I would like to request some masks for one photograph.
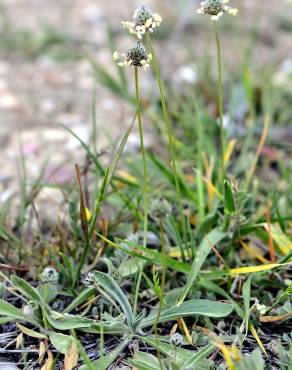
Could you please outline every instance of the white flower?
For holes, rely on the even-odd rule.
[[[238,12],[238,9],[234,8],[229,8],[228,10],[228,14],[234,16],[236,16]]]
[[[228,14],[233,16],[237,15],[238,11],[236,8],[232,8],[225,4],[229,3],[229,0],[208,0],[201,2],[201,5],[199,9],[197,9],[197,13],[199,14],[210,15],[212,20],[215,21],[219,20],[220,17],[224,14]]]
[[[43,271],[40,276],[41,283],[45,284],[46,283],[57,284],[59,278],[59,274],[56,270],[55,268],[51,267],[46,267]]]
[[[113,56],[113,58],[116,62],[119,58],[119,55],[117,51],[114,51]]]
[[[256,309],[260,314],[261,315],[265,315],[266,311],[267,313],[268,308],[264,305],[257,303],[256,304]]]
[[[129,67],[130,66],[134,65],[132,66],[142,67],[145,71],[150,65],[151,60],[152,62],[152,54],[147,52],[147,50],[145,46],[139,41],[137,41],[127,52],[127,54],[121,54],[116,51],[113,54],[113,60],[118,61],[118,65],[122,67],[125,66]]]
[[[143,35],[147,32],[153,32],[156,27],[159,27],[162,21],[162,17],[157,13],[153,13],[152,10],[145,6],[143,6],[135,10],[133,17],[133,22],[126,21],[122,22],[123,27],[127,29],[128,29],[131,34],[135,34],[139,39],[142,39]]]
[[[126,29],[128,29],[131,34],[133,34],[135,29],[135,23],[126,21],[122,21],[124,22],[121,22],[123,27]]]

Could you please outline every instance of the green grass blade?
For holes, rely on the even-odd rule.
[[[152,153],[148,152],[147,155],[155,166],[159,171],[162,175],[164,177],[168,180],[168,182],[175,186],[175,179],[173,174],[171,170],[169,170],[165,164],[156,156]],[[193,190],[191,190],[184,180],[181,175],[178,174],[178,178],[179,184],[183,194],[189,199],[193,201],[196,205],[197,203],[197,198],[194,194]]]
[[[179,306],[182,304],[190,290],[197,277],[200,270],[207,257],[212,249],[212,247],[225,238],[227,234],[222,232],[218,229],[213,229],[210,233],[206,235],[199,247],[196,254],[195,260],[193,261],[192,268],[185,286],[183,288],[178,300],[177,305]]]
[[[119,161],[125,146],[128,138],[131,132],[134,125],[136,119],[136,115],[135,115],[131,123],[126,132],[123,136],[118,148],[112,161],[111,164],[107,170],[105,174],[103,183],[100,192],[100,194],[97,200],[94,213],[92,219],[90,226],[89,234],[89,238],[91,238],[93,232],[96,224],[97,218],[99,214],[101,205],[107,193],[107,191]]]
[[[96,368],[91,361],[80,341],[77,340],[77,345],[78,351],[85,365],[83,365],[78,369],[89,370],[96,370]]]
[[[94,288],[88,288],[84,290],[65,308],[64,313],[69,313],[75,309],[77,307],[82,304],[90,298],[95,295],[96,289]]]
[[[215,346],[213,343],[207,345],[201,349],[200,349],[185,363],[186,368],[191,367],[193,367],[197,365],[203,360],[207,358],[214,352]]]
[[[250,307],[251,289],[251,279],[252,275],[248,277],[248,278],[243,285],[242,292],[244,302],[245,320],[246,336],[248,331],[249,325]]]
[[[94,369],[103,370],[107,370],[110,366],[117,358],[122,352],[128,344],[129,340],[130,339],[126,338],[118,345],[109,353],[108,353],[106,357],[103,357],[98,360],[91,362],[94,367]],[[88,368],[84,365],[79,368],[81,370],[88,370]]]
[[[153,347],[158,349],[165,355],[178,362],[182,365],[182,368],[185,368],[188,363],[193,363],[196,365],[204,359],[203,355],[207,357],[210,352],[214,350],[214,345],[210,344],[203,348],[198,351],[194,354],[194,351],[189,350],[182,348],[176,348],[171,344],[164,341],[159,341],[152,336],[150,336],[145,338],[145,342]],[[191,367],[191,369],[196,369],[196,367]],[[194,366],[193,364],[188,366]]]

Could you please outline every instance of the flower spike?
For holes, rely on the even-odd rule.
[[[142,36],[147,32],[153,32],[156,27],[159,27],[162,21],[162,17],[157,13],[153,13],[151,9],[145,6],[143,6],[135,10],[133,17],[133,21],[132,22],[126,21],[122,22],[123,27],[127,29],[131,34],[135,34],[139,39],[142,39]]]
[[[146,47],[139,41],[137,41],[127,52],[127,54],[121,54],[116,51],[113,54],[113,59],[118,62],[119,67],[120,66],[131,66],[142,67],[145,71],[150,65],[150,63],[152,59],[152,54],[148,53]]]
[[[197,11],[198,14],[210,15],[212,20],[215,21],[219,20],[219,18],[225,14],[233,15],[233,16],[237,15],[238,11],[236,8],[232,8],[229,6],[225,4],[229,4],[229,0],[207,0],[202,2],[200,7]]]

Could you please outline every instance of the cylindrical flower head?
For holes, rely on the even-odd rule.
[[[89,271],[91,272],[82,273],[80,277],[82,283],[87,286],[91,286],[95,284],[96,280],[94,274],[94,272],[93,271]]]
[[[171,337],[170,339],[172,344],[175,346],[181,346],[183,342],[183,338],[181,334],[177,333],[174,333]]]
[[[229,0],[207,0],[202,2],[200,7],[197,11],[198,14],[210,15],[212,20],[217,21],[223,14],[227,14],[235,16],[238,12],[238,10],[227,5],[225,4],[229,3]]]
[[[55,268],[50,267],[46,267],[43,271],[40,276],[40,280],[42,284],[49,283],[53,284],[57,284],[59,278],[59,274],[56,270]]]
[[[118,61],[118,65],[121,66],[133,66],[142,67],[145,71],[149,66],[152,59],[152,54],[148,53],[146,47],[139,41],[138,41],[128,50],[126,55],[122,54],[119,54],[116,50],[113,54],[114,61]],[[121,61],[120,62],[122,56],[123,60]]]
[[[162,17],[157,13],[153,13],[151,9],[145,6],[143,6],[135,10],[133,17],[133,22],[127,22],[129,21],[122,22],[123,27],[127,29],[128,29],[131,34],[135,34],[140,39],[142,39],[143,34],[144,34],[149,31],[149,32],[153,32],[153,30],[157,27],[159,27],[162,21]]]

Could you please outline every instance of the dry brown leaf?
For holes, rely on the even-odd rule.
[[[68,353],[68,354],[65,355],[64,366],[64,370],[71,370],[77,365],[78,359],[78,350],[77,345],[75,340],[73,340],[72,343],[72,345]]]

